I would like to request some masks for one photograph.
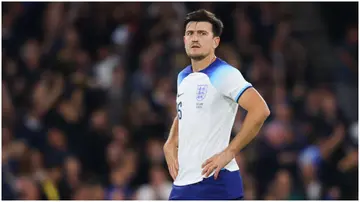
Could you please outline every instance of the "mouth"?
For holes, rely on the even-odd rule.
[[[197,45],[193,45],[193,46],[190,47],[192,48],[199,48],[201,47]]]

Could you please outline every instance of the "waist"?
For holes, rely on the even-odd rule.
[[[205,159],[201,161],[189,161],[191,159],[186,159],[188,162],[185,165],[179,157],[179,170],[178,175],[174,182],[174,185],[182,186],[197,183],[201,181],[206,180],[212,177],[213,177],[214,173],[213,171],[208,178],[204,178],[202,174],[202,169],[201,167],[202,163],[207,159]],[[225,170],[232,172],[237,170],[238,172],[239,168],[234,158],[223,168],[222,173],[224,169]]]
[[[230,171],[226,169],[220,171],[218,179],[215,180],[213,176],[204,179],[199,182],[187,185],[179,186],[174,183],[173,188],[170,199],[194,199],[192,200],[199,199],[205,200],[218,199],[224,199],[222,200],[237,198],[243,196],[243,186],[242,181],[239,170],[234,171]]]

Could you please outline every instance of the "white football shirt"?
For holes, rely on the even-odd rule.
[[[238,100],[242,93],[252,85],[244,79],[240,71],[222,60],[218,58],[206,68],[198,72],[193,72],[191,65],[187,67],[179,73],[177,84],[177,105],[179,125],[178,129],[179,139],[178,152],[179,170],[177,178],[175,180],[174,185],[180,186],[193,184],[203,180],[201,165],[209,158],[225,149],[229,145],[231,133],[238,107]],[[230,171],[235,171],[239,169],[234,158],[225,168]]]

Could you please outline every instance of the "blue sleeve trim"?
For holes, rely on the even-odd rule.
[[[238,104],[239,99],[244,92],[248,89],[252,87],[254,87],[250,84],[247,85],[241,90],[240,91],[236,97],[236,99],[235,99]]]

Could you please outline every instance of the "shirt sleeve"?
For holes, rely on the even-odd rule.
[[[245,80],[245,79],[239,70],[235,68],[230,66],[231,67],[222,68],[218,73],[217,71],[218,76],[216,76],[217,78],[214,83],[219,92],[225,96],[230,98],[235,102],[237,103],[242,94],[249,88],[252,87],[252,84]]]

